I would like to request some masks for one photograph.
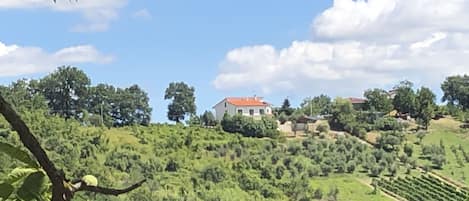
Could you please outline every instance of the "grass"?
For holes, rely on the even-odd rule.
[[[331,188],[335,186],[339,189],[339,193],[338,200],[343,201],[363,201],[367,200],[378,201],[391,201],[392,199],[385,196],[381,194],[372,194],[373,189],[363,183],[370,183],[369,179],[360,178],[356,176],[352,175],[331,175],[333,176],[316,178],[311,181],[311,185],[313,189],[321,188],[323,192],[323,198],[326,198],[328,193]]]
[[[464,166],[461,167],[457,162],[456,156],[454,154],[451,150],[451,146],[456,146],[457,148],[460,144],[464,149],[465,151],[469,153],[469,130],[464,130],[459,127],[461,123],[451,118],[445,118],[438,120],[433,120],[429,128],[428,133],[423,139],[422,143],[427,145],[432,144],[440,144],[440,141],[442,141],[445,147],[446,155],[446,159],[447,163],[444,165],[442,170],[435,170],[436,172],[466,185],[469,184],[469,164],[464,162]],[[415,135],[412,134],[407,136],[410,142],[415,144],[418,140]],[[414,157],[421,154],[421,146],[414,146]],[[429,161],[425,161],[420,159],[418,161],[419,164],[429,164]],[[464,157],[460,151],[458,151],[459,158],[464,161]]]

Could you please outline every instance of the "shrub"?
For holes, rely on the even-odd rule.
[[[201,177],[205,180],[207,181],[211,181],[215,183],[219,183],[219,182],[223,181],[226,176],[226,174],[222,168],[218,166],[211,165],[204,168],[201,173]]]
[[[328,124],[321,124],[317,126],[316,130],[320,133],[328,133],[330,129]]]
[[[277,129],[277,122],[272,118],[268,117],[264,117],[260,120],[254,120],[253,118],[244,116],[238,115],[233,116],[225,115],[222,121],[221,120],[221,125],[224,131],[232,133],[240,133],[246,137],[265,137],[276,138],[281,135]]]
[[[398,131],[403,129],[403,125],[396,120],[395,118],[391,117],[384,117],[386,118],[381,118],[375,121],[375,129],[378,130],[389,131],[394,130]]]

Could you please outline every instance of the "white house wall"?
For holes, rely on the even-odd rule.
[[[259,117],[261,116],[260,111],[260,109],[264,109],[264,111],[266,115],[270,115],[272,114],[272,110],[270,106],[236,106],[229,103],[224,100],[218,104],[214,106],[216,118],[219,122],[223,119],[224,113],[228,113],[230,115],[235,115],[237,114],[239,109],[243,109],[243,115],[246,116],[251,116],[249,112],[252,108],[254,111],[254,117]],[[225,104],[226,102],[226,106],[225,108]]]

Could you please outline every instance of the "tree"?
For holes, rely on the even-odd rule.
[[[463,110],[465,110],[469,109],[469,75],[459,75],[455,76],[451,76],[447,77],[445,81],[442,83],[441,88],[443,90],[444,94],[442,98],[442,101],[447,101],[450,105],[454,105],[459,107]]]
[[[284,113],[288,116],[290,116],[294,111],[293,107],[292,109],[288,98],[285,98],[283,102],[281,107],[279,111],[279,114],[283,112]]]
[[[58,69],[39,81],[39,89],[48,101],[48,104],[52,114],[58,114],[66,119],[73,118],[79,118],[86,106],[87,92],[87,88],[90,84],[90,80],[84,72],[75,67],[68,66],[58,67]]]
[[[365,91],[364,95],[366,98],[366,109],[369,110],[373,109],[380,112],[389,113],[393,108],[392,100],[389,98],[388,94],[385,90],[376,88],[374,89],[370,89],[366,91]]]
[[[99,84],[89,88],[89,94],[87,102],[88,106],[87,105],[88,111],[91,115],[92,113],[93,117],[98,117],[98,122],[90,122],[94,125],[105,125],[109,127],[113,125],[115,120],[113,117],[113,105],[116,105],[115,100],[116,93],[116,89],[114,86],[105,84]]]
[[[210,126],[208,127],[215,126],[217,125],[217,122],[214,115],[211,111],[205,111],[201,116],[201,120],[204,126]]]
[[[395,87],[396,93],[395,98],[394,96],[393,102],[394,108],[398,110],[400,113],[404,113],[411,114],[411,116],[415,109],[415,94],[412,88],[413,86],[412,82],[406,81],[402,81],[399,85]]]
[[[183,82],[172,82],[166,90],[164,98],[166,100],[170,99],[173,101],[168,106],[168,111],[167,116],[169,120],[174,121],[178,123],[182,120],[184,120],[185,116],[189,114],[195,114],[196,110],[195,99],[194,93],[195,91],[194,87],[189,86]]]
[[[302,104],[300,105],[303,112],[307,115],[318,115],[318,114],[322,115],[329,114],[331,109],[331,98],[326,95],[321,94],[320,96],[313,97],[312,99],[310,98],[304,99]]]
[[[16,110],[23,112],[29,112],[33,110],[47,110],[48,108],[46,100],[44,96],[37,91],[37,86],[38,80],[32,80],[20,79],[6,87],[4,86],[0,86],[0,92],[4,95],[5,99],[12,103]]]
[[[353,106],[349,100],[341,98],[336,98],[332,104],[332,108],[331,110],[332,116],[329,120],[329,125],[333,128],[341,130],[344,130],[347,125],[349,125],[349,126],[355,122],[355,113],[356,113],[353,107]]]
[[[416,102],[415,101],[416,111],[416,116],[420,125],[427,129],[432,118],[433,118],[435,109],[435,100],[436,96],[435,95],[429,88],[423,87],[417,91]]]
[[[137,124],[142,125],[148,125],[150,122],[152,108],[149,105],[149,98],[146,92],[141,89],[138,85],[133,85],[129,87],[124,89],[118,88],[115,96],[113,101],[114,103],[112,109],[112,115],[114,119],[114,125],[121,126]]]

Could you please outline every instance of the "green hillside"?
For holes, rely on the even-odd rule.
[[[383,197],[371,194],[372,189],[356,180],[360,162],[371,150],[355,140],[343,137],[335,142],[310,138],[303,141],[287,141],[280,139],[247,138],[237,134],[230,134],[217,129],[211,129],[178,125],[158,124],[147,126],[134,126],[118,128],[109,128],[86,127],[73,120],[66,121],[58,117],[47,117],[40,112],[23,115],[33,131],[58,167],[63,167],[68,177],[79,178],[86,174],[96,175],[101,186],[124,187],[144,178],[149,180],[142,187],[128,194],[117,197],[88,194],[79,194],[84,199],[107,200],[277,200],[311,200],[319,187],[323,193],[323,198],[327,198],[331,187],[338,187],[338,200],[387,200]],[[0,178],[4,178],[13,168],[25,165],[3,156],[0,159]],[[8,131],[9,127],[3,119],[1,125],[5,129],[0,140],[19,145],[17,136],[14,132]],[[345,172],[333,177],[322,177],[335,172]],[[340,165],[348,169],[352,163],[355,170],[340,169]],[[355,186],[356,191],[349,192],[351,185]]]

